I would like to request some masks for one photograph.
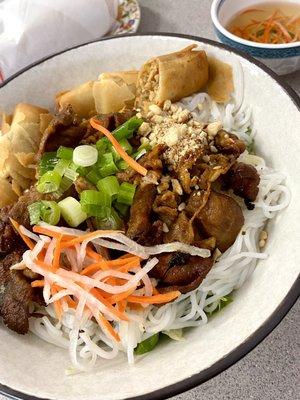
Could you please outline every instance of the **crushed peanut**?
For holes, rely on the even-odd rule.
[[[183,194],[183,190],[178,180],[176,179],[171,179],[171,180],[173,191],[179,195],[182,195]]]
[[[183,211],[185,209],[186,205],[183,201],[182,203],[180,203],[178,207],[178,211]]]
[[[206,128],[205,129],[209,136],[214,137],[221,128],[222,130],[222,123],[218,121],[219,122],[215,122],[208,124]]]
[[[162,229],[164,233],[168,233],[169,231],[169,229],[167,225],[165,224],[167,223],[163,223],[163,225]]]

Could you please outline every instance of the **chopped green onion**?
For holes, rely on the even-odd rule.
[[[211,306],[206,306],[204,309],[205,312],[210,316],[214,315],[215,314],[221,310],[233,301],[231,294],[228,294],[228,295],[221,297],[218,304],[216,308],[211,309]]]
[[[130,155],[132,154],[132,147],[128,141],[127,139],[121,139],[119,142],[119,143],[124,150],[124,151]],[[112,151],[114,158],[116,161],[121,159],[120,155],[119,154],[115,149],[116,148],[112,147]]]
[[[143,122],[143,120],[134,116],[121,125],[115,129],[112,133],[117,140],[119,141],[122,139],[127,139],[132,137],[135,131],[137,131],[140,126]],[[97,142],[96,146],[98,149],[98,146],[103,146],[103,144],[99,145],[99,142],[104,143],[108,146],[110,146],[110,144],[109,140],[105,137],[103,137]]]
[[[97,229],[110,230],[115,230],[122,229],[123,227],[123,222],[116,211],[112,208],[111,211],[110,215],[106,218],[105,219],[95,218]]]
[[[57,157],[58,157],[65,160],[69,160],[71,161],[73,157],[73,150],[74,149],[63,146],[60,146],[57,151]]]
[[[51,225],[57,225],[60,219],[60,213],[61,215],[60,209],[56,202],[54,201],[48,201],[42,200],[41,202],[40,215],[41,219],[45,222]]]
[[[41,176],[38,182],[37,187],[38,192],[43,193],[50,193],[58,190],[60,185],[61,181],[62,178],[58,172],[54,171],[49,171],[47,172]]]
[[[117,209],[121,216],[126,217],[128,213],[129,209],[129,206],[125,204],[120,204],[122,203],[115,202],[114,205],[115,208]]]
[[[59,188],[56,192],[57,198],[59,198],[73,185],[73,181],[65,176],[63,176]]]
[[[119,190],[119,184],[117,178],[114,176],[108,176],[102,179],[97,182],[97,187],[100,192],[104,192],[108,194],[112,199],[116,198],[117,195]]]
[[[103,206],[92,204],[85,204],[82,208],[86,213],[89,217],[96,217],[100,219],[101,220],[109,218],[111,214],[111,207]]]
[[[87,175],[91,170],[91,168],[89,167],[82,167],[78,166],[77,171],[78,172],[80,176],[84,177],[88,176]]]
[[[56,165],[54,169],[54,171],[58,173],[61,177],[65,174],[65,172],[68,167],[70,163],[70,161],[69,160],[61,159]]]
[[[136,130],[138,130],[138,129],[143,122],[143,120],[134,116],[121,125],[112,132],[112,133],[117,140],[120,141],[120,140],[125,138],[126,139],[131,138]]]
[[[126,170],[129,166],[129,164],[124,160],[120,160],[117,165],[120,170]]]
[[[41,176],[45,174],[47,172],[53,170],[56,165],[59,161],[59,160],[57,157],[55,152],[46,152],[48,153],[44,153],[39,163],[38,170],[39,176]]]
[[[108,194],[103,192],[101,193],[95,190],[85,190],[80,193],[80,203],[83,211],[87,213],[87,215],[101,218],[105,218],[110,215],[111,203],[111,199]]]
[[[101,155],[105,153],[111,147],[109,142],[106,137],[104,137],[102,138],[96,142],[96,147],[98,151],[98,154]]]
[[[67,168],[65,171],[64,176],[69,179],[73,182],[74,182],[79,175],[79,173],[75,171],[75,170],[71,168]]]
[[[31,204],[27,207],[30,219],[30,225],[35,225],[40,221],[41,207],[41,202],[39,201]]]
[[[138,344],[134,351],[136,355],[141,355],[151,351],[155,348],[158,343],[159,339],[159,333],[157,333],[146,339],[144,340]]]
[[[86,179],[95,185],[97,184],[97,183],[101,178],[100,174],[99,173],[96,168],[94,168],[86,175]]]
[[[149,142],[145,142],[147,143],[143,143],[138,147],[137,151],[140,151],[141,149],[145,149],[147,152],[151,150],[151,146],[150,146]]]
[[[118,170],[117,166],[115,164],[112,153],[106,153],[101,156],[99,162],[97,166],[99,174],[101,178],[111,175],[114,175]]]
[[[80,145],[75,148],[73,152],[73,162],[79,166],[86,167],[94,165],[97,161],[98,157],[98,152],[96,148],[92,146],[88,145]]]
[[[133,200],[135,192],[135,185],[125,182],[120,185],[119,190],[117,196],[117,202],[120,203],[128,205],[131,205],[133,202]]]
[[[110,207],[111,205],[111,201],[110,197],[107,193],[103,192],[102,193],[96,190],[85,190],[80,193],[80,201],[82,205],[88,204],[92,204],[102,206],[106,206]]]
[[[71,197],[67,197],[58,203],[59,208],[62,216],[68,224],[70,226],[75,228],[76,227],[86,220],[87,216],[87,214],[82,210],[81,205],[75,198]]]
[[[136,160],[137,160],[147,153],[147,150],[144,148],[143,148],[139,150],[133,154],[133,158]]]

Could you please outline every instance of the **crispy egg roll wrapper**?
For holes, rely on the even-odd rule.
[[[35,174],[36,172],[34,167],[23,166],[18,160],[19,159],[15,156],[16,155],[11,153],[9,157],[8,161],[10,168],[10,174],[11,176],[13,171],[17,172],[19,175],[27,179],[29,179],[33,181],[35,178]],[[29,154],[32,156],[33,153]]]
[[[199,50],[194,50],[197,45],[192,45],[180,51],[165,55],[156,57],[146,62],[142,67],[139,73],[137,87],[137,93],[136,106],[140,107],[149,103],[155,103],[160,105],[166,100],[177,101],[185,97],[202,90],[207,85],[209,74],[207,57],[205,51]]]
[[[11,146],[10,134],[8,133],[0,137],[0,176],[1,178],[5,178],[9,176],[9,167],[7,163],[8,158],[9,158]]]
[[[119,78],[123,81],[128,85],[130,86],[133,85],[133,89],[135,90],[135,88],[137,81],[138,75],[138,71],[134,70],[130,70],[132,71],[126,71],[112,72],[102,73],[100,74],[98,79],[100,80],[103,79],[108,79],[113,78],[111,79]]]
[[[12,126],[16,124],[23,123],[34,123],[39,124],[40,122],[40,114],[47,114],[49,110],[39,107],[38,107],[28,103],[21,103],[17,104],[14,110],[12,122]]]
[[[233,78],[232,66],[213,57],[208,57],[209,67],[209,80],[207,86],[207,92],[211,97],[215,101],[219,103],[227,103],[230,99],[232,93],[234,89]]]
[[[104,74],[100,75],[100,80],[94,83],[93,92],[95,100],[95,104],[97,113],[102,114],[107,114],[117,112],[125,108],[132,108],[134,103],[135,95],[135,89],[134,79],[132,79],[132,73],[128,82],[132,82],[128,85],[122,77],[113,73],[111,74]]]
[[[60,110],[67,108],[68,105],[71,105],[73,110],[79,116],[83,118],[88,118],[93,115],[95,115],[95,103],[93,93],[93,87],[94,81],[89,81],[76,87],[68,91],[60,93],[56,96],[56,100],[57,108]]]
[[[0,130],[2,135],[3,135],[9,132],[11,123],[12,123],[12,115],[7,115],[9,114],[2,113],[1,120]]]
[[[42,134],[41,129],[45,129],[52,117],[47,110],[30,104],[20,103],[15,107],[9,131],[4,135],[0,137],[0,178],[11,178],[13,182],[6,180],[7,184],[2,182],[2,186],[8,188],[8,193],[12,193],[19,196],[23,190],[29,187],[35,181],[35,156],[38,149]],[[0,191],[0,205],[8,202],[6,195]],[[10,195],[11,200],[16,198]]]

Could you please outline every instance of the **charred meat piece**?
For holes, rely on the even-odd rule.
[[[259,190],[258,186],[260,181],[260,178],[254,166],[240,162],[236,162],[224,176],[225,183],[227,184],[229,188],[233,189],[234,193],[239,196],[249,201],[255,201],[257,195]]]
[[[48,152],[55,151],[61,146],[71,147],[74,148],[79,144],[87,130],[87,121],[82,121],[73,111],[70,105],[66,110],[56,115],[49,125],[46,129],[43,135],[40,143],[39,150],[37,155],[38,160],[44,152]]]
[[[215,137],[215,144],[217,148],[221,153],[228,154],[232,154],[236,156],[237,157],[246,150],[246,144],[235,135],[225,131],[226,130],[220,130]]]
[[[139,163],[143,166],[149,171],[153,171],[157,182],[161,175],[163,166],[162,162],[160,158],[163,152],[165,147],[162,145],[157,145],[149,152],[139,159]],[[117,177],[120,182],[128,182],[138,184],[141,180],[141,176],[135,171],[131,168],[127,168],[124,172],[117,173]],[[149,173],[148,171],[148,175],[150,175]]]
[[[177,241],[183,243],[188,244],[192,244],[194,241],[194,234],[193,227],[185,212],[183,211],[179,213],[178,217],[174,223],[171,226],[169,230],[164,236],[164,243],[168,243]]]
[[[160,244],[163,242],[163,222],[160,220],[156,220],[151,226],[149,230],[146,238],[144,241],[144,245],[147,246],[152,246]]]
[[[150,275],[160,280],[160,285],[157,289],[161,292],[166,292],[176,290],[178,290],[182,293],[186,293],[197,288],[210,270],[213,264],[212,258],[203,258],[182,253],[173,253],[171,254],[163,254],[158,256],[159,262],[150,273]]]
[[[38,192],[34,186],[30,187],[23,195],[19,197],[18,201],[12,205],[4,207],[0,210],[0,255],[7,254],[13,250],[17,244],[22,241],[15,231],[11,224],[10,219],[11,218],[15,220],[20,224],[26,227],[26,228],[30,228],[30,221],[27,206],[37,201],[42,200],[59,200],[51,194],[42,194]],[[63,196],[68,196],[67,191]]]
[[[110,131],[112,131],[116,128],[124,123],[133,116],[135,115],[135,111],[129,110],[125,110],[124,112],[108,114],[103,114],[97,115],[97,119],[101,125]],[[95,144],[99,139],[103,137],[102,133],[94,129],[89,125],[88,125],[86,133],[80,143],[81,144]]]
[[[20,242],[20,239],[13,228],[10,222],[10,218],[14,219],[19,223],[28,228],[30,227],[29,214],[27,209],[28,205],[36,201],[40,200],[45,197],[42,194],[38,193],[36,189],[32,187],[23,195],[19,197],[18,201],[15,204],[4,207],[0,210],[0,254],[7,254],[15,248],[16,244]]]
[[[244,217],[241,209],[237,202],[232,198],[230,196],[212,191],[206,204],[196,218],[201,224],[202,229],[208,237],[215,237],[217,243],[217,247],[223,252],[229,248],[234,242],[244,223]]]
[[[159,217],[159,218],[169,226],[175,221],[178,215],[178,197],[175,193],[170,191],[171,190],[168,190],[163,193],[159,195],[156,196],[153,206],[153,210]]]
[[[149,185],[139,186],[137,189],[134,198],[133,203],[130,210],[130,218],[128,223],[127,236],[141,244],[145,243],[149,231],[151,227],[151,216],[152,206],[157,192],[155,184],[147,184]]]
[[[35,300],[35,296],[34,291],[31,286],[22,273],[23,272],[10,270],[11,266],[21,261],[24,250],[23,246],[3,258],[0,262],[0,314],[2,317],[5,324],[9,328],[20,334],[24,334],[28,332],[29,304]]]
[[[80,194],[82,191],[87,190],[97,190],[97,189],[93,184],[88,181],[83,177],[79,176],[80,177],[77,177],[74,183],[76,191],[76,192]]]
[[[185,211],[190,218],[194,218],[197,214],[199,214],[201,210],[205,205],[208,199],[210,192],[210,190],[194,190],[189,197],[185,210]]]

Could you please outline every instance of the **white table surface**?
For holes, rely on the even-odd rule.
[[[299,338],[300,318],[300,302],[298,301],[278,327],[259,345],[249,354],[229,369],[216,377],[196,388],[172,398],[172,400],[251,400],[300,400],[300,342]],[[142,16],[139,32],[169,32],[195,35],[215,39],[209,13],[211,0],[140,0]],[[300,71],[285,77],[286,81],[300,94]],[[7,397],[0,395],[0,400],[7,400]]]

